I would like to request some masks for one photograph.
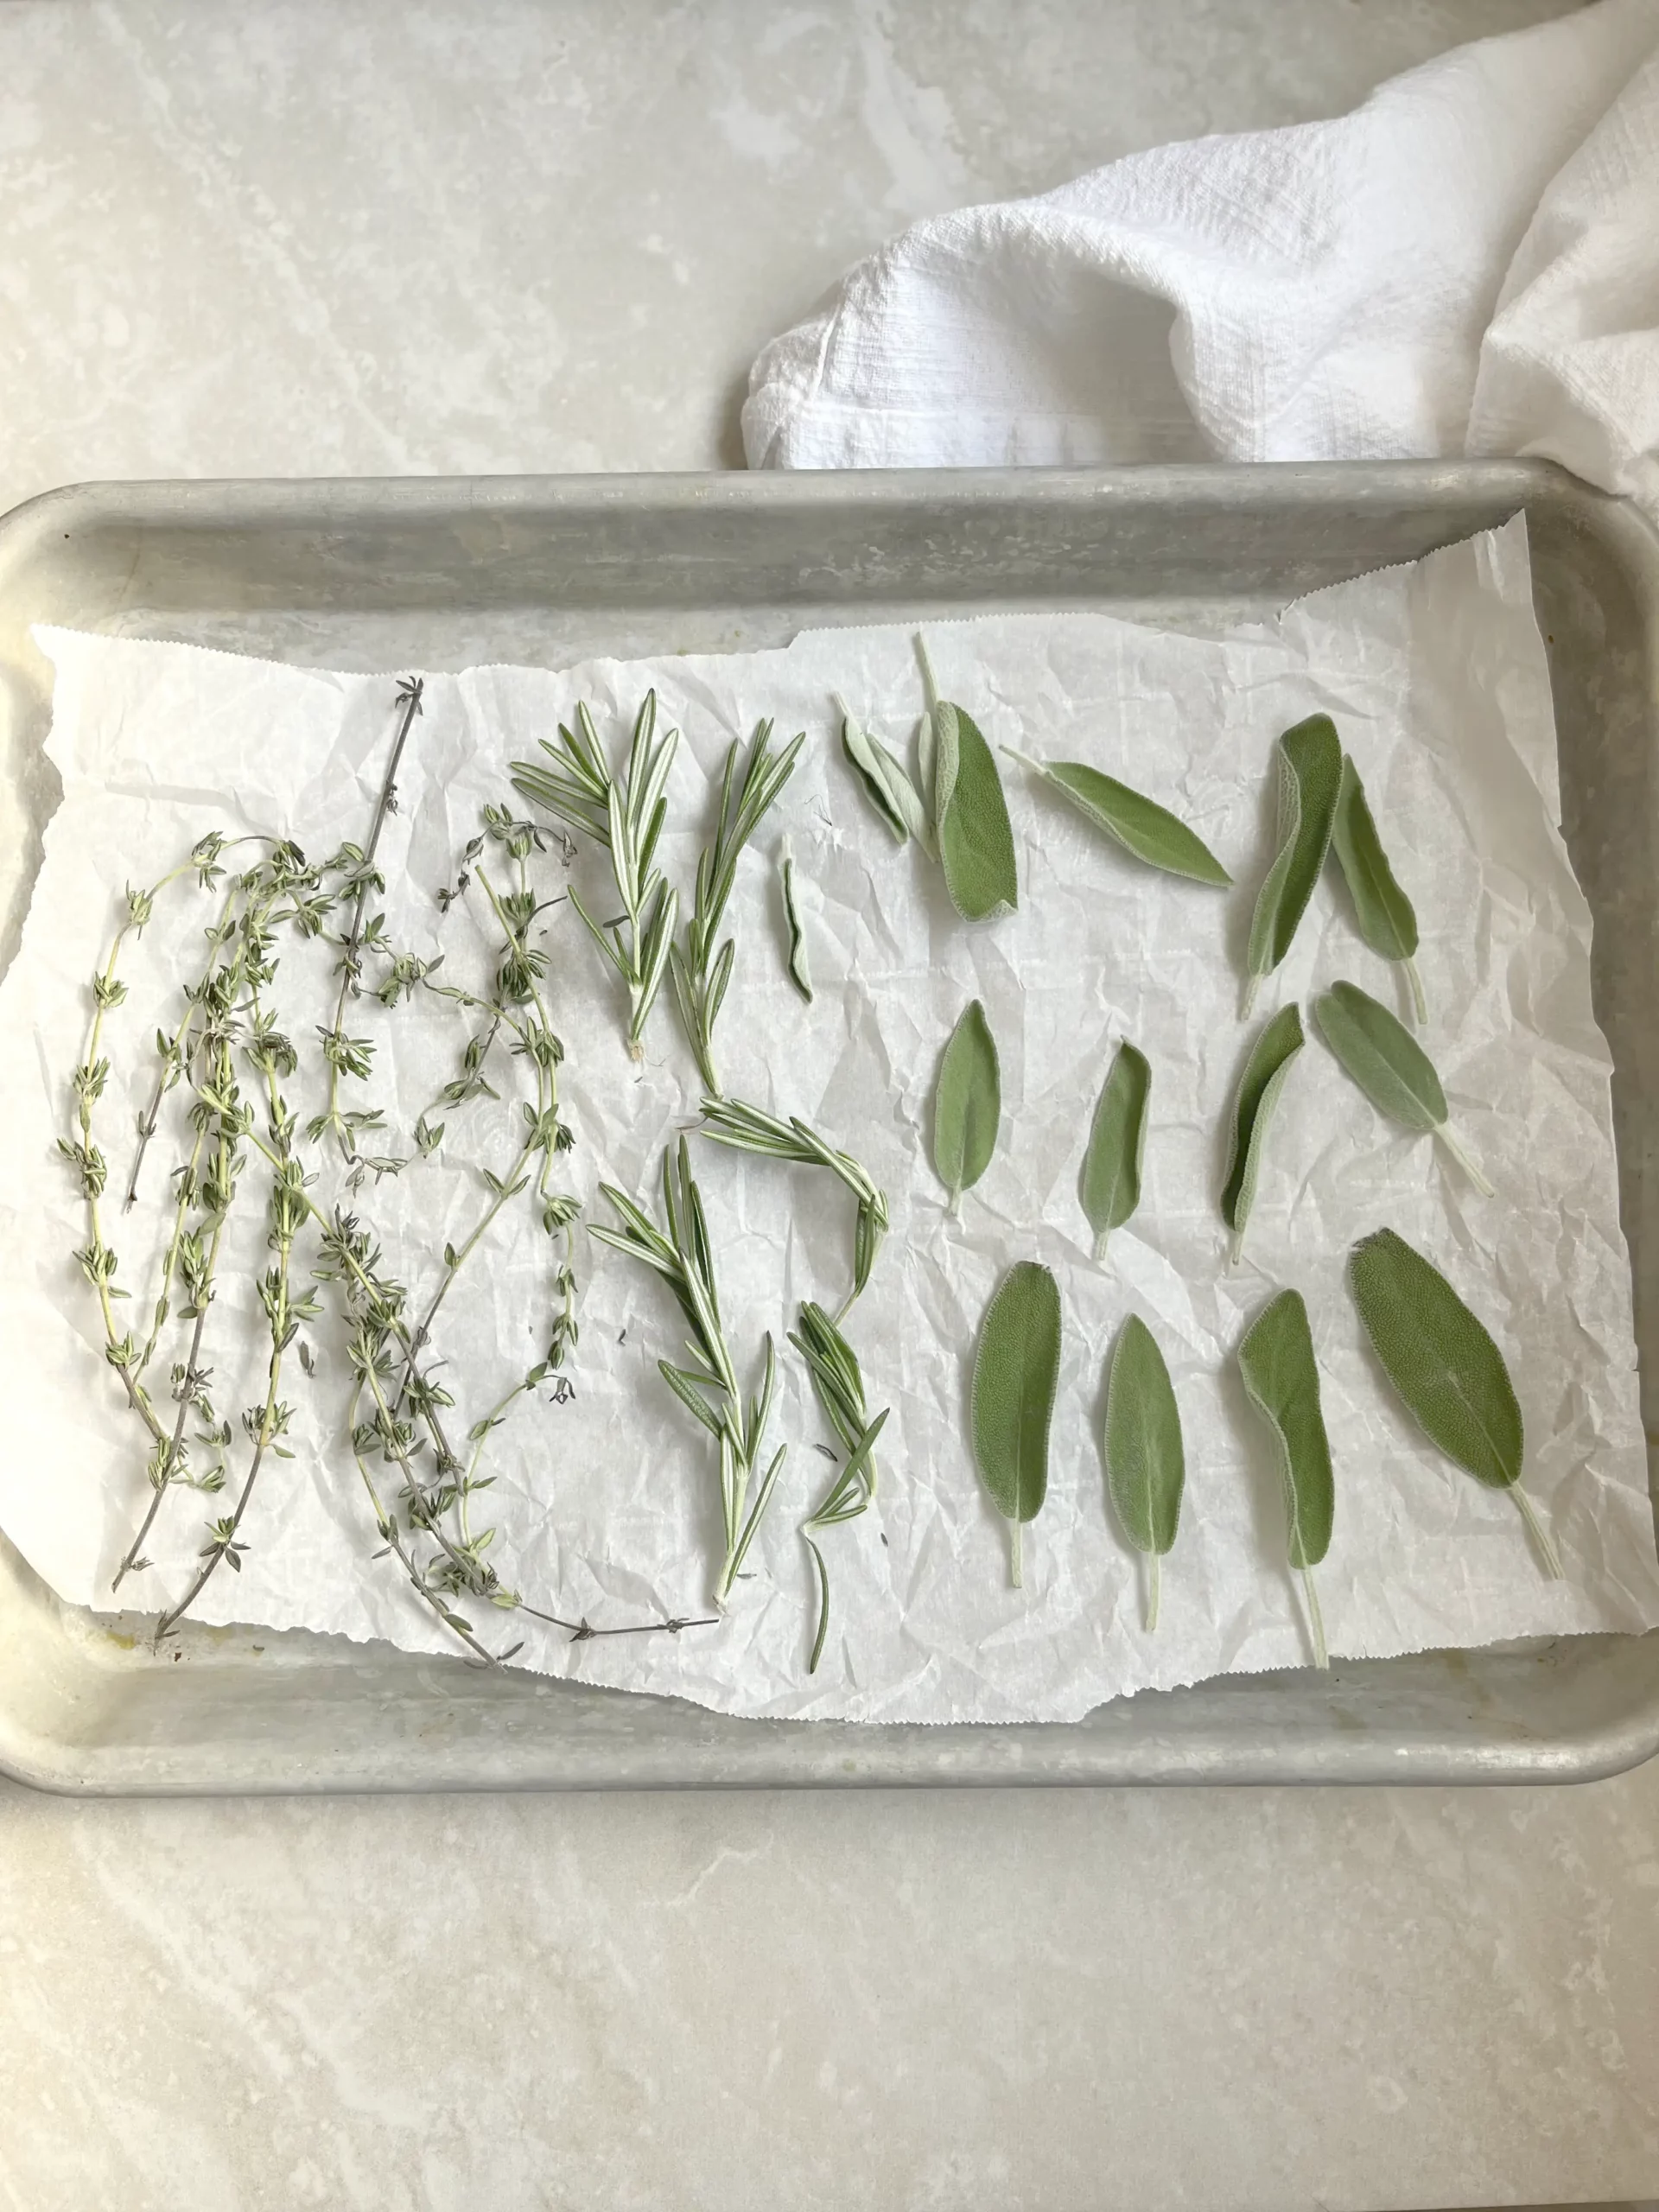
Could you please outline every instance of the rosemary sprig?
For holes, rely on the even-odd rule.
[[[734,739],[726,756],[715,837],[699,856],[693,910],[683,945],[673,944],[670,957],[680,1016],[707,1090],[719,1096],[721,1089],[713,1056],[712,1033],[730,977],[736,944],[731,937],[717,946],[715,941],[734,885],[741,854],[788,781],[805,738],[803,731],[779,754],[771,752],[772,723],[767,719],[759,722],[751,741],[741,785],[735,777],[742,744]]]
[[[890,1220],[886,1197],[855,1157],[835,1148],[797,1116],[785,1122],[743,1102],[706,1096],[702,1102],[703,1135],[731,1148],[788,1161],[824,1166],[837,1176],[857,1199],[854,1285],[835,1317],[838,1324],[866,1286]]]
[[[821,1501],[800,1529],[817,1570],[819,1591],[817,1627],[809,1662],[809,1674],[817,1672],[827,1636],[830,1616],[830,1583],[825,1560],[817,1538],[826,1529],[860,1516],[876,1496],[878,1477],[873,1448],[887,1419],[888,1408],[869,1419],[860,1363],[845,1338],[820,1306],[810,1301],[802,1305],[799,1333],[791,1332],[789,1340],[804,1359],[820,1405],[849,1456]]]
[[[601,1183],[601,1191],[622,1223],[620,1230],[594,1226],[591,1236],[650,1266],[668,1282],[692,1332],[688,1348],[695,1365],[686,1370],[659,1360],[659,1370],[675,1394],[718,1442],[725,1553],[713,1594],[715,1611],[722,1612],[775,1488],[788,1448],[781,1445],[760,1476],[752,1505],[748,1498],[758,1469],[776,1385],[776,1359],[771,1334],[764,1338],[764,1375],[760,1391],[747,1399],[737,1377],[721,1315],[706,1219],[698,1188],[691,1175],[683,1137],[663,1157],[662,1184],[665,1234],[622,1192]]]
[[[649,691],[635,720],[624,777],[620,785],[613,776],[586,704],[578,704],[575,730],[559,725],[558,744],[540,741],[552,766],[515,761],[511,776],[514,790],[573,828],[585,832],[607,848],[622,914],[608,925],[594,919],[573,891],[570,900],[599,948],[626,986],[629,999],[628,1052],[636,1062],[643,1058],[643,1030],[666,970],[677,913],[677,896],[652,862],[667,811],[666,785],[679,739],[677,728],[656,738],[656,695]]]

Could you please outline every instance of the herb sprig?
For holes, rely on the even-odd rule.
[[[678,911],[678,897],[654,861],[666,815],[668,779],[678,743],[677,728],[656,735],[657,701],[654,690],[648,692],[636,716],[622,779],[613,777],[586,703],[577,705],[575,729],[559,725],[558,744],[540,741],[551,765],[515,761],[511,776],[514,790],[574,829],[582,831],[608,849],[621,914],[610,924],[595,920],[573,890],[570,900],[598,947],[627,988],[629,1013],[626,1048],[632,1059],[643,1059],[645,1026],[667,969]]]
[[[707,1091],[719,1096],[721,1088],[714,1058],[713,1032],[729,982],[736,946],[732,937],[716,943],[734,886],[741,855],[788,781],[805,740],[801,732],[778,754],[772,751],[772,721],[760,722],[750,741],[741,784],[735,779],[742,747],[735,739],[727,753],[715,836],[698,858],[693,907],[683,944],[671,946],[670,960],[682,1022]]]
[[[760,1461],[778,1376],[771,1333],[764,1338],[764,1376],[759,1393],[746,1395],[738,1376],[721,1315],[711,1243],[700,1192],[690,1173],[684,1137],[664,1154],[661,1183],[664,1230],[660,1230],[636,1204],[612,1185],[601,1184],[601,1192],[622,1222],[620,1230],[594,1225],[591,1236],[652,1268],[668,1283],[691,1331],[689,1369],[659,1359],[659,1370],[675,1394],[717,1442],[725,1552],[714,1589],[714,1606],[722,1613],[776,1487],[788,1450],[782,1445],[762,1471]]]

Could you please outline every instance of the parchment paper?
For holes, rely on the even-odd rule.
[[[782,652],[431,676],[383,847],[391,935],[478,984],[494,944],[474,893],[442,920],[434,900],[505,774],[585,697],[614,748],[648,683],[683,734],[663,857],[687,898],[726,745],[765,715],[809,736],[797,774],[741,869],[732,911],[739,955],[717,1044],[729,1091],[809,1122],[862,1159],[891,1198],[893,1235],[848,1327],[887,1423],[875,1509],[825,1538],[835,1612],[821,1670],[807,1676],[815,1591],[798,1525],[832,1476],[823,1423],[791,1355],[774,1421],[791,1456],[747,1577],[720,1627],[576,1643],[520,1616],[480,1618],[495,1648],[526,1637],[517,1663],[754,1713],[925,1720],[1073,1719],[1111,1694],[1306,1660],[1271,1441],[1244,1401],[1230,1357],[1243,1327],[1277,1287],[1300,1287],[1311,1308],[1338,1478],[1336,1536],[1319,1580],[1332,1653],[1376,1655],[1659,1620],[1659,1583],[1637,1413],[1628,1262],[1618,1218],[1605,1046],[1590,1009],[1588,913],[1561,844],[1551,698],[1520,522],[1420,563],[1324,592],[1217,640],[1152,631],[1090,613],[1034,613],[930,627],[939,683],[996,740],[1116,772],[1190,820],[1237,879],[1224,895],[1141,868],[1005,762],[1022,888],[1016,917],[974,928],[953,916],[933,864],[892,844],[840,758],[832,690],[902,747],[921,705],[911,632],[897,627],[807,632]],[[88,1020],[88,982],[126,885],[155,879],[207,830],[284,829],[317,857],[367,828],[394,721],[391,677],[320,674],[193,649],[41,632],[58,673],[51,752],[64,779],[20,954],[0,990],[0,1401],[7,1410],[0,1523],[62,1597],[97,1607],[146,1497],[141,1443],[103,1357],[95,1302],[72,1262],[85,1212],[54,1148]],[[492,1452],[497,1485],[478,1502],[503,1579],[536,1603],[600,1625],[705,1611],[719,1549],[714,1455],[656,1370],[683,1332],[655,1279],[583,1237],[574,1400],[521,1406]],[[1463,1137],[1498,1187],[1482,1200],[1433,1144],[1383,1123],[1312,1034],[1275,1123],[1243,1264],[1230,1271],[1217,1205],[1230,1091],[1259,1020],[1345,975],[1405,1012],[1399,977],[1363,945],[1333,870],[1248,1028],[1237,1019],[1243,937],[1269,845],[1273,737],[1318,709],[1335,715],[1421,919],[1432,1050]],[[317,1329],[318,1376],[291,1376],[296,1458],[268,1465],[245,1522],[245,1568],[212,1581],[198,1614],[449,1649],[378,1544],[340,1434],[344,1366],[332,1323]],[[1511,1499],[1481,1489],[1416,1435],[1365,1350],[1341,1274],[1352,1240],[1388,1223],[1433,1257],[1491,1327],[1510,1362],[1528,1423],[1527,1484],[1557,1536],[1567,1574],[1543,1580]],[[665,989],[640,1070],[626,1058],[620,995],[567,904],[544,917],[575,1189],[596,1220],[601,1178],[653,1205],[664,1143],[694,1118],[699,1086]],[[734,1348],[752,1375],[809,1296],[835,1306],[850,1278],[852,1203],[827,1174],[741,1157],[694,1139]],[[1023,1592],[965,1445],[967,1378],[980,1315],[1004,1267],[1025,1255],[1057,1270],[1067,1332],[1046,1510],[1027,1534]],[[1143,1571],[1111,1520],[1098,1445],[1105,1353],[1131,1310],[1148,1319],[1168,1357],[1186,1429],[1187,1498],[1155,1637],[1141,1628]],[[463,1279],[442,1344],[461,1431],[538,1355],[550,1314],[552,1253],[518,1216]],[[416,1293],[485,1203],[478,1163],[504,1166],[517,1141],[512,1096],[448,1113],[443,1155],[359,1196],[391,1264]],[[982,997],[1001,1049],[1005,1116],[995,1161],[953,1224],[928,1160],[932,1086],[944,1040],[969,996]],[[175,1020],[212,899],[187,887],[157,910],[108,1033],[116,1072],[99,1114],[118,1181],[160,1021]],[[1154,1083],[1143,1205],[1097,1268],[1076,1192],[1087,1122],[1116,1041],[1128,1034],[1149,1054]],[[371,1037],[403,1131],[453,1072],[466,1032],[435,1003],[389,1014],[364,998],[347,1027]],[[257,1221],[230,1259],[212,1357],[221,1410],[262,1395],[264,1352],[248,1282],[265,1259]],[[181,1139],[175,1113],[135,1212],[108,1214],[126,1283],[146,1281]],[[141,1602],[181,1590],[215,1502],[180,1491],[158,1521]],[[808,1007],[785,981],[775,854],[791,836],[817,995]],[[328,1020],[327,948],[284,957],[308,1025]],[[605,856],[583,849],[571,879],[608,913]],[[565,883],[554,853],[535,862],[546,896]]]

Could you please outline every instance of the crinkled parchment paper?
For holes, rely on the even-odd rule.
[[[481,981],[493,941],[472,899],[441,922],[434,899],[505,774],[585,697],[615,745],[647,683],[683,732],[664,860],[687,892],[726,745],[765,715],[809,736],[795,779],[741,868],[732,912],[740,949],[718,1046],[731,1092],[808,1120],[861,1157],[891,1196],[893,1235],[849,1325],[887,1423],[876,1510],[826,1536],[835,1618],[820,1672],[807,1677],[814,1591],[798,1524],[830,1477],[819,1415],[791,1356],[775,1422],[791,1456],[749,1575],[721,1627],[576,1644],[522,1618],[484,1618],[497,1648],[525,1633],[520,1663],[752,1713],[933,1720],[1072,1719],[1112,1694],[1306,1660],[1272,1449],[1239,1389],[1230,1354],[1250,1316],[1283,1284],[1308,1299],[1338,1476],[1337,1533],[1319,1582],[1332,1652],[1370,1655],[1655,1622],[1659,1599],[1609,1114],[1609,1052],[1591,1014],[1588,913],[1561,844],[1550,696],[1520,522],[1417,563],[1325,591],[1215,641],[1078,613],[988,618],[930,631],[940,683],[995,739],[1117,772],[1191,820],[1236,875],[1225,896],[1140,868],[1007,765],[1022,889],[1017,917],[975,928],[953,917],[933,866],[894,847],[854,786],[835,739],[832,690],[904,745],[920,705],[911,633],[897,626],[808,633],[781,651],[431,677],[383,847],[392,936]],[[193,650],[47,632],[58,683],[51,750],[64,780],[20,953],[0,992],[2,1524],[64,1598],[98,1607],[146,1497],[140,1445],[103,1357],[94,1303],[69,1257],[85,1224],[54,1144],[86,1031],[89,977],[128,883],[156,878],[207,829],[283,829],[317,855],[367,827],[392,726],[392,685]],[[1237,1020],[1242,941],[1267,850],[1273,736],[1320,708],[1337,717],[1421,918],[1431,1046],[1463,1136],[1499,1189],[1482,1201],[1433,1143],[1385,1125],[1312,1036],[1275,1124],[1243,1265],[1230,1271],[1217,1206],[1230,1096],[1251,1033]],[[704,1610],[717,1554],[717,1486],[709,1447],[657,1374],[683,1332],[657,1281],[584,1237],[574,1400],[522,1407],[494,1449],[495,1562],[531,1599],[598,1624]],[[1388,1223],[1434,1257],[1491,1325],[1510,1361],[1528,1422],[1528,1482],[1560,1541],[1566,1581],[1543,1580],[1513,1504],[1440,1460],[1408,1424],[1364,1350],[1341,1271],[1351,1243]],[[267,1466],[245,1523],[245,1568],[211,1583],[199,1614],[445,1648],[374,1536],[339,1427],[345,1399],[336,1332],[322,1327],[316,1379],[293,1375],[296,1457]],[[665,991],[640,1070],[626,1058],[619,995],[567,904],[547,916],[553,1019],[568,1047],[563,1095],[579,1142],[563,1165],[594,1219],[601,1178],[652,1202],[664,1143],[696,1112],[696,1079]],[[1027,1537],[1023,1592],[965,1446],[967,1380],[978,1319],[1003,1268],[1028,1255],[1059,1275],[1066,1336],[1046,1508]],[[852,1205],[838,1183],[694,1141],[734,1347],[751,1371],[809,1297],[837,1302],[850,1274]],[[1187,1500],[1155,1637],[1141,1630],[1141,1569],[1111,1521],[1098,1451],[1104,1354],[1128,1312],[1146,1317],[1168,1355],[1186,1429]],[[550,1248],[528,1221],[493,1238],[454,1302],[441,1348],[464,1428],[538,1355],[550,1309]],[[417,1290],[483,1203],[477,1163],[505,1165],[512,1120],[482,1103],[448,1116],[443,1158],[361,1194],[390,1261]],[[941,1046],[969,997],[982,998],[1001,1053],[1005,1121],[995,1161],[953,1224],[928,1164],[931,1092]],[[170,896],[147,932],[108,1038],[118,1071],[102,1111],[114,1176],[211,901],[192,888]],[[1076,1191],[1090,1109],[1121,1036],[1147,1052],[1154,1081],[1144,1203],[1097,1268]],[[1400,979],[1359,942],[1339,882],[1326,879],[1259,1014],[1344,976],[1398,1004]],[[465,1033],[439,1005],[390,1014],[364,999],[350,1027],[375,1037],[404,1129],[452,1072]],[[264,1261],[257,1222],[238,1254],[210,1353],[221,1408],[259,1396],[263,1359],[246,1278]],[[142,1589],[149,1605],[181,1588],[211,1503],[182,1491],[165,1503]],[[125,1281],[137,1285],[160,1233],[177,1119],[158,1138],[145,1199],[110,1217]],[[791,836],[817,997],[806,1007],[785,981],[775,852]],[[288,956],[308,1025],[328,1018],[327,953]],[[582,850],[573,879],[609,912],[603,855]],[[553,854],[536,864],[550,896],[564,878]]]

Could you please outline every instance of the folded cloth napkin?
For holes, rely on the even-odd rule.
[[[1179,143],[1118,161],[1051,194],[922,220],[851,272],[812,318],[770,343],[755,363],[742,423],[751,466],[826,467],[1072,463],[1205,457],[1259,461],[1511,453],[1548,455],[1659,513],[1659,0],[1605,0],[1556,22],[1459,48],[1388,84],[1339,120]]]

